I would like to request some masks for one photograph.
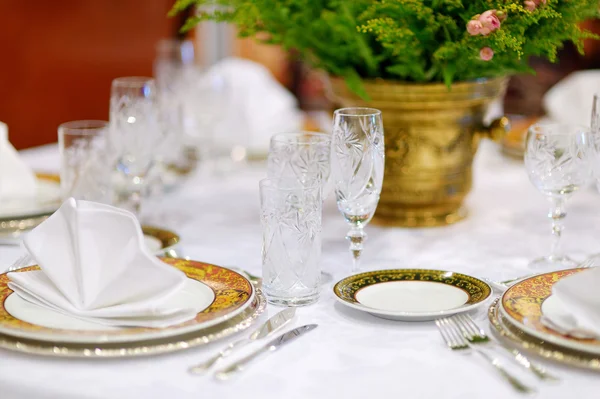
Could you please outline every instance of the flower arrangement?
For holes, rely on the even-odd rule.
[[[484,77],[492,77],[531,71],[527,61],[530,56],[544,57],[554,62],[564,42],[571,41],[583,54],[583,40],[597,36],[580,28],[578,22],[598,16],[598,0],[177,0],[171,12],[172,15],[195,5],[198,11],[184,24],[185,31],[203,20],[231,22],[238,26],[240,37],[257,36],[265,42],[282,45],[285,49],[294,49],[309,63],[333,75],[344,77],[351,88],[360,94],[362,78],[380,78],[416,82],[443,82],[450,86],[453,81],[464,81]]]

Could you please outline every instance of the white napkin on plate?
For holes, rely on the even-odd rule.
[[[88,321],[114,326],[165,327],[193,319],[199,311],[192,302],[186,308],[171,308],[167,303],[185,284],[187,277],[180,271],[156,258],[145,246],[142,230],[134,215],[127,211],[94,202],[80,201],[70,198],[49,218],[24,237],[24,245],[40,267],[41,271],[9,273],[9,287],[24,299],[40,306]]]
[[[0,201],[7,201],[33,198],[37,192],[37,187],[35,175],[25,162],[20,158],[18,153],[8,140],[8,128],[6,124],[0,121]]]
[[[301,130],[303,126],[303,113],[299,110],[296,98],[283,86],[276,80],[267,68],[258,63],[240,58],[231,57],[222,60],[208,70],[204,79],[222,79],[225,88],[224,113],[213,137],[216,145],[222,144],[226,146],[239,145],[246,147],[249,153],[264,154],[268,152],[270,137],[276,133],[295,131]]]
[[[572,73],[553,86],[545,95],[543,99],[544,107],[550,120],[557,123],[582,125],[590,127],[593,98],[594,94],[600,93],[600,70],[586,70]]]
[[[542,306],[543,317],[542,322],[547,326],[567,335],[583,338],[595,338],[600,339],[600,268],[592,268],[564,278],[555,283],[552,289],[552,296],[547,299]]]

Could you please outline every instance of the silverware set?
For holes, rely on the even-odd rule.
[[[214,355],[203,362],[193,366],[187,370],[191,373],[197,375],[205,374],[217,363],[239,349],[251,343],[259,341],[272,336],[291,322],[295,314],[295,308],[288,308],[276,314],[264,323],[248,337],[231,343]],[[317,324],[308,324],[294,329],[280,335],[261,347],[224,368],[216,371],[214,375],[217,380],[227,380],[245,369],[248,364],[265,354],[275,351],[285,344],[294,340],[300,336],[316,328]]]
[[[546,381],[556,381],[559,379],[551,374],[540,365],[532,362],[524,355],[516,349],[510,349],[498,344],[490,339],[486,334],[473,320],[469,315],[457,315],[450,317],[436,320],[436,324],[445,343],[451,350],[458,351],[462,351],[466,353],[475,353],[479,355],[493,366],[498,372],[516,391],[523,393],[530,393],[536,391],[507,370],[495,353],[494,349],[500,349],[508,353],[516,363],[529,371],[539,379]]]

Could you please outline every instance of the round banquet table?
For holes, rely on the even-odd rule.
[[[206,358],[234,339],[246,336],[245,332],[207,346],[155,357],[123,359],[67,359],[40,357],[0,350],[0,399],[167,398],[245,398],[278,399],[309,398],[314,399],[382,397],[420,398],[521,398],[481,357],[453,352],[446,347],[432,322],[409,323],[379,319],[337,303],[332,292],[333,283],[349,273],[351,260],[344,237],[347,229],[333,199],[328,198],[324,211],[322,267],[334,277],[323,284],[321,298],[317,304],[297,310],[294,326],[317,322],[319,327],[302,338],[255,362],[234,380],[219,383],[210,376],[193,376],[187,373],[187,367]],[[467,202],[469,218],[449,227],[422,229],[382,228],[369,224],[363,263],[364,269],[391,268],[428,268],[449,270],[500,280],[532,273],[527,261],[550,250],[551,240],[546,201],[529,182],[521,162],[503,157],[495,144],[485,141],[476,156],[474,186]],[[225,266],[236,266],[260,275],[261,231],[259,221],[258,181],[265,175],[264,164],[252,163],[242,169],[218,178],[198,174],[189,178],[181,187],[147,204],[146,213],[151,222],[172,229],[181,235],[180,251],[193,259]],[[578,260],[600,250],[600,195],[590,187],[577,193],[569,203],[563,242],[565,251]],[[600,391],[600,374],[546,362],[547,367],[562,378],[560,383],[541,383],[520,368],[510,368],[537,389],[540,398],[597,398]],[[58,171],[57,146],[51,145],[23,151],[23,156],[36,171]],[[21,255],[18,246],[0,246],[0,271]],[[474,315],[479,324],[489,330],[485,306]],[[280,310],[270,304],[260,321]]]

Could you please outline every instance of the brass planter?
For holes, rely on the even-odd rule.
[[[501,140],[509,126],[507,118],[498,119],[489,127],[483,127],[483,119],[490,103],[504,94],[507,83],[507,78],[487,79],[453,84],[450,92],[444,84],[414,84],[380,80],[364,80],[364,86],[371,99],[368,103],[349,90],[342,79],[331,78],[331,88],[334,99],[340,106],[369,106],[382,110],[385,133],[385,173],[381,197],[373,222],[385,225],[409,227],[438,226],[457,222],[467,215],[462,203],[472,186],[472,162],[480,139],[484,137]]]

